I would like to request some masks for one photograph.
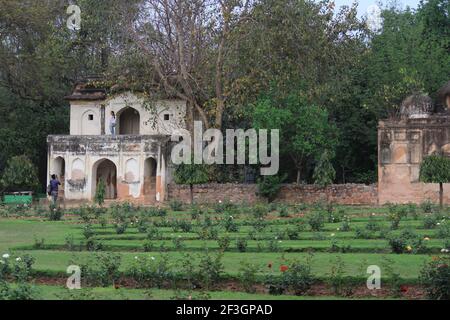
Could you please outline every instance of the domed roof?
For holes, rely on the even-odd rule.
[[[428,96],[423,94],[414,94],[407,97],[402,103],[400,109],[400,115],[403,117],[414,118],[418,118],[425,117],[433,112],[433,103],[432,99]]]

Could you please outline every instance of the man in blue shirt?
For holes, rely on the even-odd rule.
[[[53,202],[53,204],[56,204],[58,197],[58,186],[61,185],[60,181],[58,180],[56,175],[54,174],[50,177],[52,178],[50,182],[50,192]]]

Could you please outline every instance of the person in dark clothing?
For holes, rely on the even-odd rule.
[[[54,173],[51,177],[50,186],[50,192],[53,202],[53,204],[56,204],[58,197],[59,185],[61,185],[60,181],[58,180],[56,175]]]

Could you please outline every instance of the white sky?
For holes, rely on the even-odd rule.
[[[358,8],[359,16],[364,16],[366,13],[368,8],[372,5],[376,5],[380,2],[382,3],[384,7],[387,2],[387,0],[375,1],[377,0],[356,0],[359,4]],[[401,6],[402,8],[406,8],[406,6],[408,6],[412,8],[417,8],[420,1],[421,0],[397,0],[397,1]],[[343,5],[347,5],[350,6],[353,2],[353,0],[335,0],[336,8],[337,8]]]

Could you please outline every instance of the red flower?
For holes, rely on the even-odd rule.
[[[286,272],[288,270],[288,266],[284,265],[281,265],[280,268],[281,273],[282,272]]]
[[[400,288],[401,292],[405,293],[409,291],[408,290],[409,288],[405,285],[404,285],[400,286]]]

